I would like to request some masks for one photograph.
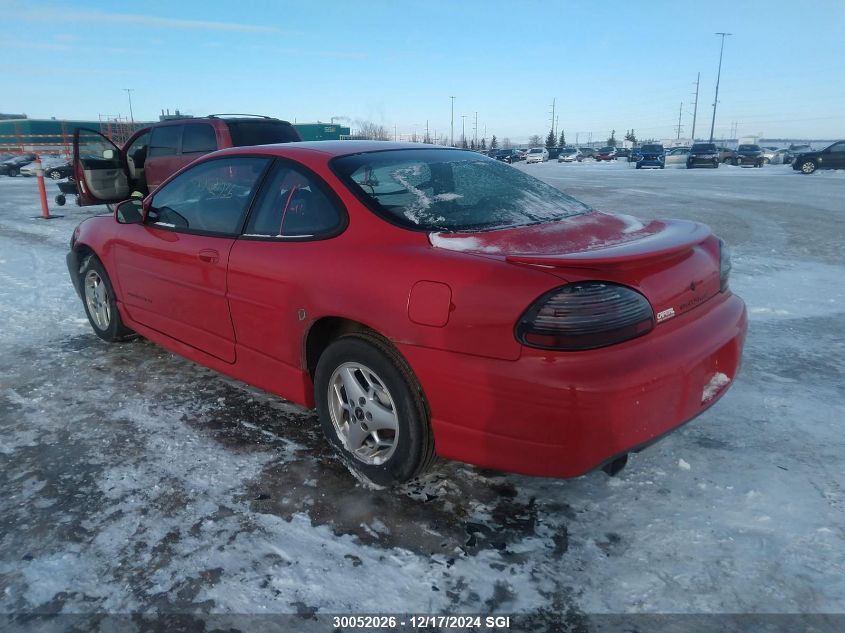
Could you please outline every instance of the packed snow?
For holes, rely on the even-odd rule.
[[[630,214],[629,227],[656,217],[680,217],[705,222],[730,244],[735,258],[731,287],[748,302],[750,325],[742,369],[722,399],[691,423],[639,454],[613,479],[600,472],[569,481],[514,476],[443,461],[423,480],[396,490],[371,490],[360,485],[326,447],[314,414],[183,360],[144,340],[108,346],[93,335],[69,280],[63,257],[76,222],[103,209],[52,208],[66,217],[41,221],[35,180],[0,177],[0,485],[0,611],[7,613],[212,613],[523,612],[537,615],[536,631],[562,619],[576,628],[586,613],[842,613],[845,609],[845,341],[842,336],[844,300],[845,182],[841,173],[796,174],[789,168],[639,171],[625,163],[517,165],[602,211]]]

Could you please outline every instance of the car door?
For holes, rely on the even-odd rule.
[[[97,131],[85,128],[79,128],[74,131],[73,146],[73,172],[77,185],[79,202],[83,206],[97,204],[114,203],[127,199],[130,192],[128,171],[120,150],[112,141]]]
[[[152,192],[179,169],[179,163],[180,159],[178,154],[181,141],[183,125],[179,124],[156,125],[151,131],[149,148],[145,162],[145,179],[149,192]]]
[[[828,156],[825,157],[825,162],[829,168],[836,169],[845,169],[845,142],[837,142],[829,148]]]
[[[183,172],[160,188],[148,201],[145,219],[142,224],[126,225],[114,244],[114,260],[124,306],[131,319],[199,350],[229,363],[235,362],[235,336],[226,297],[227,285],[226,277],[230,250],[241,230],[245,215],[270,159],[263,157],[236,156],[205,161]]]
[[[302,339],[322,286],[315,280],[327,267],[342,266],[342,254],[329,249],[331,238],[341,233],[347,224],[347,213],[341,202],[320,177],[296,163],[279,160],[267,177],[241,237],[233,245],[229,262],[228,297],[239,349],[243,348],[254,358],[275,360],[273,372],[256,378],[267,381],[262,387],[278,393],[296,394],[303,388],[300,359]]]

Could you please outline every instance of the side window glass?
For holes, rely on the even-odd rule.
[[[176,154],[182,126],[178,125],[168,125],[154,128],[151,134],[149,153],[149,157],[166,156]]]
[[[340,212],[336,205],[328,196],[314,178],[294,168],[282,164],[276,168],[264,187],[260,201],[251,216],[245,232],[247,236],[288,237],[309,237],[327,234],[337,229],[342,221]]]
[[[162,227],[232,236],[239,234],[243,218],[259,179],[270,159],[254,157],[241,157],[208,161],[188,170],[158,190],[152,200],[148,223]]]
[[[121,164],[119,154],[114,145],[105,138],[99,134],[92,132],[86,134],[80,133],[79,138],[79,152],[80,162],[84,170],[108,170],[121,169]]]
[[[845,143],[838,143],[832,146],[830,151],[836,153],[845,153]]]
[[[199,153],[206,153],[214,151],[217,149],[216,135],[213,126],[204,123],[186,124],[183,129],[182,154]]]

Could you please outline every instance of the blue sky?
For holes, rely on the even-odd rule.
[[[618,2],[396,0],[280,2],[185,0],[178,2],[109,3],[86,1],[60,3],[0,0],[3,36],[0,40],[0,112],[26,112],[30,117],[95,118],[100,114],[129,114],[125,88],[133,88],[134,118],[151,120],[165,107],[196,115],[214,112],[255,112],[303,122],[342,117],[344,122],[372,121],[403,134],[425,130],[449,133],[451,95],[455,96],[455,137],[465,114],[468,138],[478,111],[479,131],[523,142],[529,135],[548,133],[551,101],[556,98],[556,115],[570,142],[591,132],[597,140],[633,127],[641,138],[674,138],[680,102],[684,102],[684,135],[690,132],[695,73],[702,72],[696,136],[708,134],[719,53],[716,30],[734,33],[726,42],[715,137],[727,136],[736,121],[739,136],[761,133],[769,137],[845,138],[845,3],[841,0],[794,1]]]

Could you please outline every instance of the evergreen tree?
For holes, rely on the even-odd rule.
[[[545,147],[549,150],[555,147],[556,140],[554,132],[554,129],[551,129],[545,141]]]
[[[491,140],[490,145],[490,149],[497,149],[498,147],[498,143],[495,134],[493,134]]]
[[[559,139],[558,144],[561,147],[565,147],[566,145],[565,133],[564,130],[561,130]]]
[[[486,139],[482,137],[480,146],[481,150],[485,150],[487,149],[486,144]]]
[[[470,149],[475,150],[476,148],[474,139],[473,138],[470,142]]]
[[[615,130],[616,129],[612,130],[611,136],[607,139],[607,146],[614,147],[617,145],[617,141],[615,138]]]
[[[627,132],[625,136],[625,140],[630,142],[634,144],[635,146],[637,143],[637,139],[633,128]]]

